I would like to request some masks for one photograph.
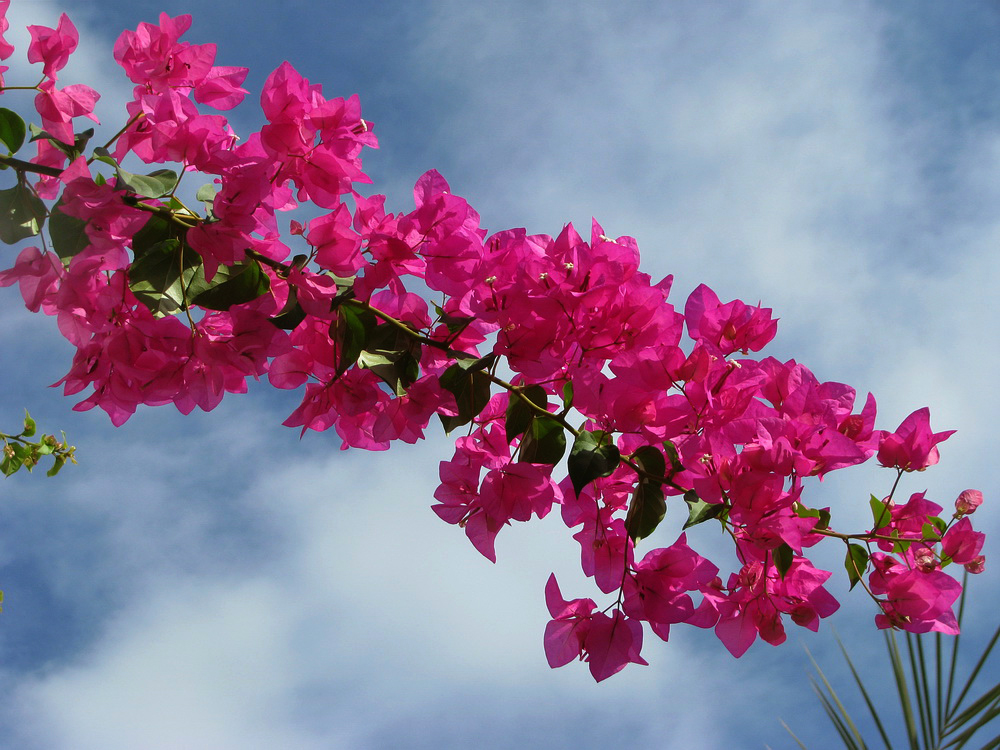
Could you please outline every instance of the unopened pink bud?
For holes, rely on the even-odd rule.
[[[979,490],[968,489],[961,492],[955,502],[956,512],[961,515],[971,514],[983,503],[983,494]]]
[[[983,572],[985,568],[985,556],[980,555],[964,565],[966,571],[972,574],[978,574]]]
[[[930,572],[937,568],[938,564],[937,558],[930,549],[925,548],[915,555],[915,561],[918,569],[925,573]]]

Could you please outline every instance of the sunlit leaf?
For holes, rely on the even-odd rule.
[[[851,590],[859,582],[867,568],[869,560],[869,554],[867,550],[864,546],[857,544],[849,543],[844,565],[849,577],[850,585]]]

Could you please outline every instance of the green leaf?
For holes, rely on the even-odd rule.
[[[565,452],[566,446],[566,439],[563,425],[553,418],[535,415],[520,445],[520,461],[529,463],[553,465],[559,462]]]
[[[68,144],[32,123],[28,125],[31,136],[30,141],[47,140],[55,147],[61,151],[72,161],[81,155],[87,144],[96,131],[92,128],[74,135],[74,140],[72,144]],[[108,155],[105,149],[103,154]],[[101,150],[95,148],[95,152]]]
[[[0,191],[0,240],[7,244],[14,244],[23,239],[39,234],[47,213],[45,205],[22,180],[16,186]]]
[[[196,194],[196,200],[207,203],[213,203],[216,196],[220,190],[219,186],[213,183],[208,183],[199,188]]]
[[[136,297],[141,302],[158,318],[174,314],[184,309],[186,292],[198,273],[204,279],[200,255],[189,248],[185,251],[184,244],[176,239],[169,239],[156,244],[147,252],[133,262],[128,271],[130,289]]]
[[[147,175],[137,175],[124,170],[116,163],[116,171],[118,179],[117,187],[123,187],[140,196],[154,199],[163,197],[171,192],[176,186],[178,182],[178,176],[174,171],[166,169],[155,170]]]
[[[23,426],[23,430],[21,434],[24,437],[31,437],[35,435],[36,431],[36,423],[30,416],[26,409]]]
[[[285,304],[280,312],[273,317],[269,319],[272,324],[281,329],[286,330],[293,330],[306,318],[306,313],[298,302],[295,287],[290,285],[288,297]]]
[[[656,528],[665,517],[666,505],[662,487],[659,483],[642,481],[637,486],[630,503],[625,522],[625,528],[630,538],[634,541],[648,537]]]
[[[867,567],[869,559],[869,554],[867,550],[864,546],[850,542],[845,559],[845,568],[849,577],[851,590],[859,582]]]
[[[494,361],[488,357],[479,360],[458,362],[450,366],[439,378],[440,385],[455,396],[458,414],[454,416],[439,415],[446,432],[450,432],[457,427],[468,423],[481,413],[489,401],[491,394],[491,377],[482,369],[487,366],[483,360]]]
[[[693,490],[689,490],[684,495],[684,500],[687,504],[689,508],[689,515],[688,519],[683,526],[683,530],[715,518],[720,518],[726,513],[727,507],[722,503],[714,504],[710,504],[699,498],[697,494]]]
[[[387,350],[362,351],[357,360],[358,366],[364,368],[369,369],[389,386],[397,396],[405,395],[407,389],[419,376],[419,367],[420,347],[419,342],[410,340],[410,344],[414,347],[395,351]]]
[[[548,405],[547,395],[544,388],[539,385],[531,385],[520,391],[511,392],[506,413],[505,423],[506,437],[508,443],[523,433],[530,427],[532,419],[539,413],[529,405],[528,401],[546,410]]]
[[[4,108],[0,108],[0,139],[8,148],[11,154],[16,153],[23,145],[26,134],[26,126],[24,120],[17,114],[11,110]]]
[[[794,560],[794,551],[788,544],[784,542],[772,551],[772,555],[775,566],[781,578],[784,579],[785,575],[790,568]]]
[[[94,159],[102,162],[116,168],[118,167],[118,163],[116,159],[112,157],[107,149],[102,147],[94,148],[93,157]]]
[[[666,466],[663,454],[654,446],[646,445],[641,447],[633,453],[633,458],[643,471],[650,475],[651,479],[660,480],[665,478]]]
[[[55,205],[49,216],[49,233],[54,251],[65,263],[90,245],[90,241],[85,231],[87,225],[86,221],[66,214],[61,210],[62,200],[60,199]]]
[[[53,477],[57,475],[67,461],[63,456],[57,456],[54,461],[53,466],[45,473],[49,477]]]
[[[891,519],[891,513],[886,503],[871,495],[870,498],[870,506],[873,518],[873,531],[887,526]]]
[[[146,254],[166,240],[183,240],[186,234],[185,230],[157,215],[151,215],[143,226],[132,238],[132,246],[134,258],[138,261]]]
[[[562,397],[563,407],[566,412],[572,407],[574,396],[574,389],[572,381],[567,380],[562,389]]]
[[[450,334],[456,334],[467,328],[470,323],[473,322],[474,318],[463,316],[457,316],[447,312],[442,308],[436,304],[434,305],[439,321],[445,324]]]
[[[222,311],[229,310],[232,306],[252,301],[267,293],[270,288],[270,279],[257,261],[251,259],[231,266],[220,266],[210,284],[206,281],[207,287],[200,291],[194,289],[188,290],[191,303],[207,309]]]
[[[679,458],[679,455],[676,446],[670,441],[665,441],[663,444],[665,454],[670,464],[670,476],[683,471],[684,467]]]
[[[21,468],[22,460],[16,456],[12,456],[5,453],[2,461],[0,461],[0,470],[6,477],[11,475]]]
[[[828,509],[811,509],[804,506],[797,502],[794,507],[796,515],[800,518],[816,518],[817,520],[814,529],[820,530],[828,528],[831,516]]]
[[[336,373],[341,374],[355,364],[362,352],[368,345],[369,336],[375,331],[378,321],[371,311],[351,305],[343,305],[337,308],[338,315],[331,324],[330,329],[331,338],[338,343],[339,351],[339,360]]]
[[[568,472],[578,497],[585,486],[595,479],[610,476],[620,464],[620,453],[611,436],[604,431],[580,431],[575,440],[568,459]]]

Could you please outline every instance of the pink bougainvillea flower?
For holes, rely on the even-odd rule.
[[[978,557],[983,546],[985,538],[985,533],[973,531],[970,519],[964,517],[947,531],[941,541],[941,548],[942,554],[951,558],[955,563],[966,564]]]
[[[40,26],[29,25],[28,29],[32,40],[27,51],[27,58],[31,63],[44,62],[43,73],[46,77],[56,79],[56,73],[65,66],[71,53],[76,49],[79,39],[79,35],[76,28],[64,12],[60,18],[56,29]]]
[[[591,673],[595,680],[599,682],[619,672],[629,663],[649,665],[640,655],[643,640],[642,625],[638,620],[628,617],[616,608],[610,617],[602,612],[593,613],[583,646]]]
[[[900,425],[895,432],[884,435],[879,447],[877,457],[880,464],[887,467],[893,467],[909,471],[920,471],[939,462],[939,452],[935,446],[954,434],[954,430],[937,433],[932,432],[930,426],[929,408],[925,407],[911,413]]]
[[[40,93],[35,96],[35,107],[42,119],[43,126],[49,134],[68,144],[74,144],[74,137],[72,121],[74,117],[85,116],[94,121],[99,122],[93,112],[100,95],[90,87],[82,84],[73,84],[58,90],[51,79],[39,85]]]
[[[545,628],[544,645],[547,660],[551,668],[557,668],[583,656],[584,645],[590,628],[592,614],[596,608],[595,602],[590,599],[564,600],[554,574],[551,574],[545,586],[546,605],[552,618]]]
[[[15,50],[14,46],[4,39],[4,34],[9,30],[9,22],[6,17],[10,4],[10,0],[0,0],[0,60],[5,60],[9,58]],[[0,73],[8,69],[4,66],[0,66]],[[2,78],[0,78],[0,85],[2,85]]]
[[[53,253],[42,253],[38,247],[27,247],[19,254],[13,267],[0,273],[0,287],[5,287],[17,282],[27,308],[33,312],[38,312],[50,295],[54,293],[59,281],[62,264]]]
[[[586,660],[594,679],[599,682],[619,672],[629,663],[648,664],[640,655],[643,636],[640,622],[615,609],[610,617],[602,612],[595,612],[596,604],[590,599],[563,600],[555,576],[551,575],[545,587],[546,603],[552,618],[546,626],[544,641],[546,657],[551,668],[558,668],[578,658]]]
[[[710,288],[702,284],[690,294],[685,307],[685,318],[690,336],[693,340],[709,344],[726,355],[736,351],[759,351],[773,338],[777,329],[777,320],[771,317],[772,309],[750,306],[738,300],[723,304]]]

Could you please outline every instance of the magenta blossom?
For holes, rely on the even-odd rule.
[[[954,434],[954,430],[937,433],[931,431],[929,420],[929,409],[925,407],[910,414],[893,433],[886,434],[880,444],[877,457],[880,464],[887,467],[894,467],[907,471],[920,471],[939,462],[939,453],[936,445]]]

